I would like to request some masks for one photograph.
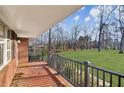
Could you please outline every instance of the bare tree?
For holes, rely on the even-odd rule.
[[[85,49],[88,49],[88,43],[89,39],[88,32],[89,30],[85,24],[83,28],[84,38],[84,42],[85,46],[84,44]]]
[[[98,46],[98,50],[100,53],[101,47],[101,40],[103,32],[104,27],[109,25],[109,23],[111,19],[111,17],[110,19],[111,15],[115,9],[115,7],[110,8],[112,9],[107,8],[107,6],[98,6],[99,12],[99,33]]]
[[[80,25],[75,23],[73,23],[72,30],[72,40],[73,44],[73,48],[76,52],[77,44],[77,39],[81,30],[80,27]]]
[[[89,46],[90,44],[90,50],[92,47],[92,38],[96,29],[96,27],[94,27],[91,29],[91,33],[89,34],[90,40],[89,44],[90,42]]]
[[[113,49],[116,50],[118,49],[119,51],[119,28],[117,24],[117,22],[115,22],[115,20],[111,23],[110,28],[111,33],[112,32],[111,36],[113,37]]]
[[[120,49],[119,53],[123,53],[123,49],[124,35],[124,6],[120,6],[122,5],[118,6],[117,5],[118,17],[116,15],[115,19],[119,24],[119,29],[121,33],[121,38],[120,45]]]
[[[60,40],[63,51],[64,49],[64,29],[62,21],[59,25],[58,29],[60,36]]]

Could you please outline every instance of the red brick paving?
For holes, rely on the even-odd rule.
[[[49,71],[48,68],[47,64],[44,62],[35,62],[33,63],[24,63],[19,66],[16,73],[10,86],[17,87],[39,87],[37,86],[44,87],[61,87],[63,86],[60,81],[55,78],[56,74],[55,72],[54,74]]]

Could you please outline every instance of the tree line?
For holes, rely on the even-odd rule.
[[[51,50],[54,51],[58,52],[64,50],[70,50],[70,49],[75,51],[81,49],[81,50],[88,49],[97,49],[100,53],[101,49],[105,49],[106,51],[110,49],[117,50],[120,52],[118,53],[123,53],[124,51],[124,6],[122,5],[117,6],[112,5],[114,6],[96,6],[96,9],[99,11],[97,16],[96,17],[96,22],[97,26],[91,27],[86,23],[83,25],[79,24],[81,23],[74,22],[71,27],[70,31],[66,30],[64,26],[64,22],[61,22],[57,24],[53,27],[47,32],[44,33],[39,37],[33,40],[32,45],[42,45],[48,47],[50,43],[50,46]],[[84,20],[82,17],[82,21]],[[49,41],[50,38],[50,42]]]

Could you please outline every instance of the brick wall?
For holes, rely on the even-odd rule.
[[[2,87],[9,86],[10,85],[13,78],[15,74],[17,68],[16,61],[14,58],[13,60],[6,65],[0,72],[0,87]]]
[[[17,67],[18,63],[16,62],[23,63],[28,62],[28,38],[20,38],[20,42],[21,41],[19,45],[18,43],[18,47],[16,46],[15,54],[15,58],[10,61],[1,71],[0,69],[0,87],[10,86],[12,80],[14,76],[17,69]],[[17,44],[16,40],[15,43]]]
[[[18,59],[19,65],[21,63],[25,63],[29,61],[28,58],[28,42],[29,42],[28,38],[19,38],[20,42],[18,45]]]
[[[15,58],[14,58],[1,70],[0,71],[0,87],[10,86],[8,85],[10,85],[13,78],[15,74],[17,67],[17,61],[18,59],[17,60],[18,56],[17,58],[18,54],[17,48],[18,50],[17,46],[15,46],[16,50],[15,51]],[[16,40],[15,43],[17,44]]]

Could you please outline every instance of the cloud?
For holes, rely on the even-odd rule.
[[[85,22],[89,21],[90,20],[90,16],[89,16],[85,18]]]
[[[84,5],[83,7],[79,9],[79,12],[85,9]]]
[[[92,8],[89,14],[92,18],[93,17],[95,22],[98,22],[98,18],[99,20],[98,16],[100,12],[99,8],[98,10],[99,7],[100,6]]]
[[[99,24],[96,24],[95,27],[99,27]]]
[[[79,20],[80,16],[78,15],[74,17],[75,22],[76,21]]]
[[[98,16],[100,12],[100,10],[96,8],[92,8],[89,14],[93,17],[98,17]]]

